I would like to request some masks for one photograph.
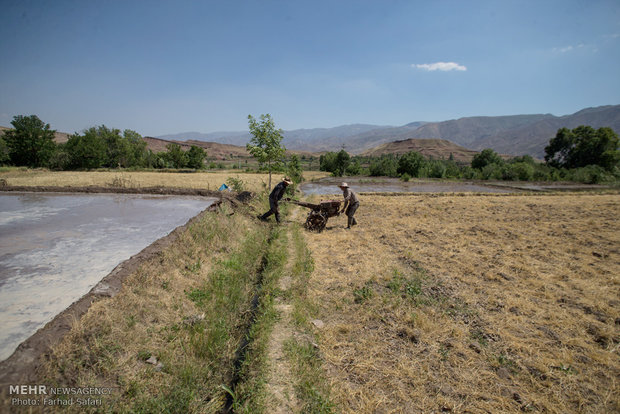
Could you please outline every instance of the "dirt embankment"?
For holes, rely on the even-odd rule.
[[[79,320],[88,310],[94,302],[107,297],[113,297],[119,292],[126,277],[136,271],[141,264],[159,255],[167,247],[174,243],[177,239],[194,221],[199,220],[202,216],[218,209],[222,203],[227,203],[234,207],[251,199],[253,195],[249,192],[235,193],[226,193],[194,189],[164,188],[119,188],[97,187],[44,187],[2,186],[0,191],[25,192],[71,192],[96,193],[153,194],[206,196],[219,198],[212,205],[188,221],[185,225],[178,227],[166,236],[159,239],[135,255],[119,264],[85,295],[76,301],[28,339],[20,344],[14,353],[8,358],[0,363],[0,389],[4,391],[7,385],[22,384],[28,384],[35,380],[43,359],[50,351],[51,347],[60,341],[71,329],[75,321]]]

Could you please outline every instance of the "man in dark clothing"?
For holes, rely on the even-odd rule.
[[[359,206],[359,200],[355,192],[351,190],[346,182],[344,182],[338,187],[343,191],[344,203],[343,207],[341,212],[345,212],[348,218],[348,224],[346,229],[350,229],[352,225],[356,225],[357,223],[356,218],[355,220],[354,215]]]
[[[283,181],[276,185],[270,194],[269,197],[270,210],[264,214],[257,217],[263,221],[267,221],[267,218],[273,214],[275,214],[275,216],[277,223],[280,223],[280,216],[278,208],[278,202],[282,199],[287,187],[293,182],[288,178],[284,178]]]

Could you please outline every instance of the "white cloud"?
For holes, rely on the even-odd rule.
[[[454,71],[452,70],[461,71],[466,71],[467,69],[466,67],[457,63],[453,62],[435,62],[437,63],[425,64],[413,64],[412,67],[428,71]]]
[[[597,49],[596,45],[590,45],[581,43],[576,45],[571,45],[564,47],[556,47],[552,49],[552,52],[557,54],[558,53],[562,54],[580,50],[589,51],[593,52],[594,53],[598,52],[598,47]]]

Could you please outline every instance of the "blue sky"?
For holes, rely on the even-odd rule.
[[[3,19],[0,25],[0,125],[8,126],[15,115],[35,114],[57,130],[71,133],[100,124],[153,136],[188,131],[205,132],[247,130],[247,115],[272,114],[277,126],[286,129],[329,127],[354,123],[401,125],[415,121],[440,121],[468,116],[489,116],[534,113],[570,114],[586,107],[620,103],[620,0],[550,1],[447,1],[347,0],[277,1],[266,0],[142,1],[137,0],[15,1],[0,0]]]

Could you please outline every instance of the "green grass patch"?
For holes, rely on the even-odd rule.
[[[290,362],[295,380],[295,392],[300,405],[300,412],[307,413],[331,413],[337,411],[330,399],[330,389],[324,373],[318,348],[313,344],[320,341],[316,338],[309,321],[318,314],[318,306],[308,297],[307,292],[308,281],[314,269],[314,262],[301,234],[299,225],[292,228],[292,229],[292,236],[295,252],[295,260],[292,272],[293,282],[291,288],[293,308],[292,316],[293,322],[302,335],[298,338],[290,338],[284,345],[285,354]]]
[[[325,380],[320,356],[317,349],[313,344],[296,340],[292,338],[285,343],[285,351],[288,357],[293,363],[294,376],[298,379],[295,389],[297,395],[302,404],[300,412],[307,413],[331,413],[335,412],[335,408],[329,397],[329,388]]]
[[[275,298],[278,293],[278,281],[282,275],[284,267],[288,259],[286,246],[287,242],[286,231],[281,227],[273,227],[267,252],[263,260],[262,281],[257,293],[258,305],[255,311],[254,319],[247,335],[247,344],[243,352],[243,362],[239,368],[238,381],[234,389],[228,389],[233,401],[232,408],[235,413],[265,413],[267,409],[267,403],[268,397],[266,387],[269,372],[268,357],[268,343],[274,325],[278,318],[278,313],[275,307]]]

